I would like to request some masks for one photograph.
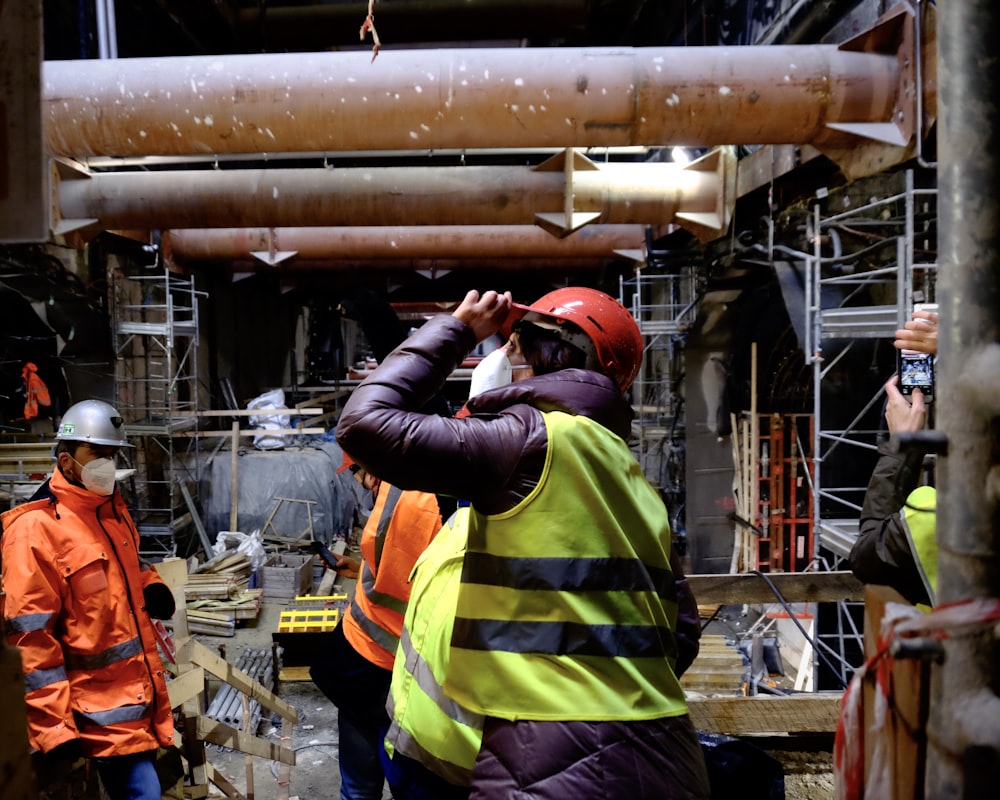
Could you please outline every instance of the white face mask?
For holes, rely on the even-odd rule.
[[[498,348],[483,358],[473,370],[470,382],[470,390],[469,399],[491,389],[509,384],[512,380],[512,366],[504,349]]]
[[[88,490],[100,496],[107,496],[113,493],[116,481],[116,472],[115,461],[110,458],[100,458],[91,461],[81,467],[81,481]]]

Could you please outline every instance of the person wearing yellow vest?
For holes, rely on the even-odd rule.
[[[935,601],[937,567],[936,524],[936,492],[932,486],[918,486],[925,452],[918,448],[908,448],[902,452],[895,452],[889,442],[880,442],[879,457],[865,493],[859,525],[859,535],[852,548],[849,561],[853,573],[861,582],[891,586],[914,605],[931,606]],[[885,417],[890,434],[912,433],[923,430],[927,415],[927,408],[922,392],[915,388],[909,400],[899,392],[897,375],[885,383],[886,401]],[[918,310],[903,330],[897,331],[895,347],[936,354],[937,313]]]
[[[340,800],[381,800],[385,780],[381,762],[382,739],[389,723],[385,708],[393,663],[410,590],[409,574],[418,556],[442,527],[437,499],[433,494],[402,490],[374,477],[346,456],[342,471],[350,466],[357,480],[374,493],[375,501],[361,538],[362,562],[339,555],[337,565],[344,576],[358,579],[354,596],[340,624],[328,636],[310,669],[311,679],[338,708],[339,758],[341,778]]]
[[[665,507],[628,448],[632,411],[624,396],[641,366],[643,342],[634,319],[617,300],[590,288],[569,287],[551,292],[529,306],[513,305],[509,294],[469,292],[453,314],[433,318],[388,356],[347,402],[338,425],[337,441],[364,465],[399,486],[467,499],[467,547],[462,557],[446,670],[433,676],[442,691],[439,701],[483,717],[482,738],[470,774],[472,799],[598,797],[614,800],[663,800],[710,797],[702,752],[676,675],[678,591],[671,565],[671,537]],[[503,349],[512,369],[495,371],[508,377],[469,401],[467,418],[443,418],[418,412],[423,398],[437,391],[473,346],[500,330],[510,338]],[[412,609],[417,621],[425,599]],[[452,600],[436,599],[443,612]]]

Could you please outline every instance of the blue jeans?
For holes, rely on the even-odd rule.
[[[348,714],[338,713],[339,744],[338,751],[341,781],[340,800],[382,800],[385,779],[377,740],[373,741],[371,735],[355,724]]]
[[[98,758],[94,759],[99,775],[110,800],[160,800],[162,791],[155,767],[156,750],[133,754]]]

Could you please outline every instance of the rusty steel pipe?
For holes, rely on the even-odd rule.
[[[109,173],[59,183],[57,208],[61,219],[97,219],[104,229],[132,228],[277,227],[371,225],[533,225],[536,212],[563,212],[566,180],[562,171],[537,171],[527,167],[469,167],[431,167],[328,169],[215,170]],[[573,200],[576,211],[600,213],[603,224],[667,224],[679,214],[713,213],[723,192],[717,173],[693,171],[671,163],[639,164],[603,164],[599,170],[580,171],[573,174]]]
[[[765,47],[464,49],[385,51],[373,64],[369,52],[246,55],[45,62],[42,69],[46,151],[69,157],[219,154],[228,153],[370,151],[408,149],[699,145],[839,142],[843,136],[826,125],[893,121],[903,113],[896,108],[900,70],[897,56],[840,49],[835,45]]]
[[[343,259],[333,258],[301,261],[296,259],[290,259],[273,266],[257,260],[239,260],[231,262],[222,262],[233,274],[270,272],[279,273],[310,273],[346,271],[350,269],[363,270],[381,270],[394,273],[417,271],[427,273],[427,277],[440,277],[451,271],[465,270],[548,273],[572,281],[573,275],[583,271],[598,270],[608,267],[609,257],[596,258],[589,256],[578,258],[505,258],[497,255],[485,258],[472,257],[439,259],[435,258],[391,259]]]
[[[507,258],[587,258],[612,256],[616,250],[641,249],[645,243],[645,227],[641,225],[586,226],[572,236],[560,239],[535,226],[487,226],[472,227],[450,226],[416,226],[412,227],[364,226],[359,227],[174,229],[163,233],[164,245],[178,261],[247,259],[255,252],[295,251],[297,260],[346,259],[490,259],[499,256]]]

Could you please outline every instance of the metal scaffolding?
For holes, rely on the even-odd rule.
[[[820,203],[813,207],[810,230],[813,252],[806,255],[806,360],[813,368],[815,489],[813,499],[816,525],[815,556],[832,569],[843,569],[857,535],[868,474],[827,468],[832,462],[849,463],[861,454],[866,462],[877,449],[879,430],[863,426],[878,414],[885,392],[881,389],[872,397],[855,391],[856,407],[844,408],[844,393],[838,395],[836,410],[824,401],[824,383],[832,380],[848,353],[866,339],[890,340],[910,317],[915,300],[933,301],[936,287],[936,188],[917,188],[913,170],[902,174],[903,189],[836,214],[824,214]],[[841,680],[849,679],[862,651],[860,604],[837,603],[837,615],[819,634],[840,659]],[[845,230],[865,244],[845,252]],[[845,476],[861,478],[845,483]]]
[[[140,274],[118,275],[114,288],[113,325],[116,359],[115,382],[117,403],[136,448],[133,465],[136,471],[125,487],[140,535],[140,551],[148,557],[165,557],[177,554],[177,535],[191,523],[191,511],[186,507],[182,485],[196,484],[198,464],[197,420],[198,398],[198,297],[193,278],[186,278],[156,266]],[[184,453],[191,453],[191,459],[182,458]]]
[[[684,530],[685,475],[683,399],[678,387],[684,373],[684,347],[688,331],[696,319],[696,276],[694,267],[683,267],[673,272],[651,272],[636,268],[634,278],[619,281],[619,301],[629,309],[639,325],[644,345],[643,365],[632,387],[633,404],[636,414],[633,424],[633,434],[639,460],[645,475],[662,496],[670,514],[671,527],[676,535]]]

